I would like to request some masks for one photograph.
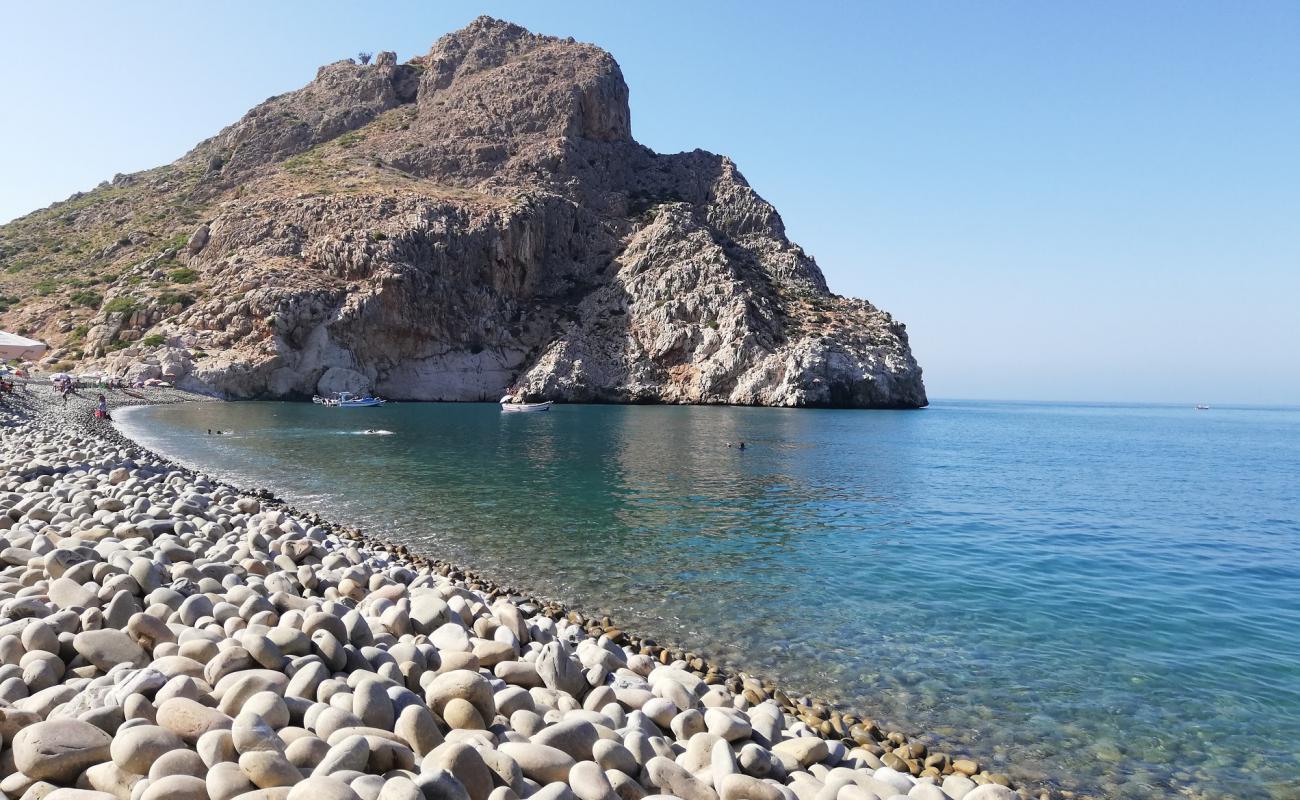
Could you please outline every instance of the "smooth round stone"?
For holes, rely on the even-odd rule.
[[[195,746],[196,751],[210,769],[216,764],[224,762],[237,762],[238,753],[234,746],[232,735],[230,731],[222,729],[207,732],[200,737]]]
[[[589,761],[593,759],[593,747],[600,736],[595,726],[590,722],[580,719],[569,719],[550,725],[530,737],[530,741],[536,744],[554,747],[566,753],[576,761]]]
[[[742,772],[752,777],[759,778],[765,778],[772,769],[772,755],[768,750],[754,743],[748,743],[742,747],[737,757],[737,763]]]
[[[460,698],[451,698],[445,705],[442,712],[443,719],[452,729],[473,730],[486,730],[486,722],[474,705],[467,700]]]
[[[417,757],[422,757],[442,743],[443,737],[430,711],[421,704],[413,704],[404,708],[399,715],[393,729],[396,734],[405,741]]]
[[[284,752],[285,745],[272,727],[258,714],[251,712],[242,712],[234,721],[231,730],[232,738],[236,751],[242,754],[259,751]]]
[[[235,797],[255,789],[254,785],[238,764],[232,761],[225,761],[211,766],[205,778],[205,783],[210,800],[230,800]]]
[[[715,783],[725,775],[738,773],[739,771],[735,755],[729,742],[724,739],[719,739],[714,745],[711,752],[710,767],[712,778]]]
[[[725,741],[715,734],[705,732],[694,735],[686,744],[686,748],[679,761],[682,766],[692,773],[700,772],[711,766],[713,750],[716,744]]]
[[[173,697],[162,702],[157,708],[156,716],[157,724],[175,734],[187,743],[194,744],[202,736],[210,731],[230,729],[234,721],[226,714],[189,698],[181,697]]]
[[[201,778],[189,775],[173,775],[156,780],[150,779],[149,784],[141,796],[139,800],[209,800],[205,781]]]
[[[156,709],[153,705],[144,695],[134,694],[127,697],[123,703],[122,708],[126,720],[142,720],[152,725],[156,722]]]
[[[512,758],[519,766],[524,776],[541,784],[567,780],[570,771],[576,762],[568,753],[553,747],[529,742],[523,743],[507,742],[499,745],[498,750]]]
[[[57,788],[47,793],[30,793],[33,797],[48,798],[54,798],[54,800],[118,800],[114,795],[101,791],[72,788]]]
[[[956,800],[960,800],[979,786],[965,774],[952,774],[945,777],[941,785],[944,792]]]
[[[592,746],[593,759],[604,770],[616,770],[629,775],[638,774],[639,766],[630,750],[619,741],[600,739]]]
[[[474,643],[472,651],[479,660],[481,666],[490,669],[503,662],[513,660],[516,656],[514,644],[509,642],[481,640]]]
[[[395,722],[395,715],[392,701],[387,694],[383,684],[379,681],[363,679],[356,688],[353,695],[352,711],[365,725],[379,728],[392,729]]]
[[[461,699],[471,704],[485,723],[496,717],[496,710],[491,685],[484,677],[477,672],[466,670],[453,670],[437,676],[427,689],[427,698],[433,711],[445,719],[444,709],[452,699]]]
[[[126,663],[137,668],[146,666],[149,662],[147,654],[126,632],[114,629],[82,631],[74,636],[73,646],[77,653],[101,670],[105,672],[122,663]]]
[[[413,780],[403,776],[395,776],[385,780],[384,784],[376,800],[423,800],[424,796],[420,789]],[[497,800],[490,795],[488,800]]]
[[[568,783],[575,796],[580,800],[614,800],[614,794],[613,789],[603,770],[595,761],[580,761],[574,765],[570,772]]]
[[[510,726],[513,730],[526,737],[530,737],[541,731],[546,725],[545,719],[536,712],[522,709],[513,713],[509,719]]]
[[[818,763],[829,756],[829,750],[824,739],[813,736],[808,736],[784,740],[777,743],[771,748],[773,754],[783,758],[787,758],[802,767],[807,767],[814,763]]]
[[[429,639],[440,652],[463,652],[470,651],[471,647],[468,634],[465,629],[455,622],[449,622],[434,630]]]
[[[450,609],[448,605],[441,597],[431,593],[415,594],[411,599],[410,620],[417,633],[428,634],[447,623],[450,618]]]
[[[892,787],[901,794],[907,794],[915,783],[911,776],[907,774],[886,766],[878,769],[873,773],[874,779]]]
[[[509,684],[526,688],[542,687],[544,684],[533,663],[522,661],[504,661],[495,665],[493,671],[497,677]]]
[[[364,770],[372,752],[366,736],[350,735],[330,747],[328,751],[312,771],[312,777],[327,776],[333,773],[354,770],[359,771]]]
[[[524,778],[518,764],[509,756],[495,749],[484,747],[478,751],[490,771],[494,774],[493,783],[497,786],[522,787]]]
[[[529,796],[529,800],[574,800],[575,796],[570,788],[566,783],[560,782],[555,782],[544,786]]]
[[[907,797],[911,800],[952,800],[946,793],[934,784],[922,783],[917,783],[908,792]]]
[[[289,678],[282,673],[276,671],[260,669],[250,669],[229,674],[219,680],[214,689],[214,696],[220,696],[219,709],[224,713],[237,714],[247,700],[257,692],[270,691],[282,696],[287,687]]]
[[[309,777],[296,784],[289,793],[287,800],[363,800],[348,784],[340,780],[328,777]]]
[[[673,733],[678,740],[687,741],[696,734],[706,730],[705,716],[695,709],[688,709],[676,715],[671,721],[670,726]]]
[[[207,772],[207,767],[201,758],[196,752],[189,750],[176,750],[163,755],[154,762],[149,769],[148,777],[152,785],[160,779],[172,776],[188,776],[203,778]]]
[[[441,769],[423,770],[416,780],[426,800],[469,800],[469,796],[465,788],[450,772]]]
[[[716,793],[706,784],[696,778],[686,769],[664,756],[656,756],[647,763],[645,769],[647,777],[652,784],[667,793],[686,800],[716,800]]]
[[[303,778],[301,772],[295,767],[279,752],[262,750],[241,754],[238,761],[239,767],[253,784],[260,789],[293,786]]]
[[[669,700],[659,697],[653,697],[641,706],[640,710],[661,728],[666,730],[670,728],[672,720],[680,713],[678,706]]]
[[[610,770],[605,773],[618,800],[643,800],[647,794],[646,789],[629,775],[618,770]]]
[[[79,582],[65,577],[61,577],[50,581],[48,591],[49,600],[60,609],[75,609],[98,608],[101,604],[97,594],[84,586]]]
[[[727,774],[717,780],[718,792],[720,800],[783,800],[783,796],[779,789],[774,785],[747,775],[737,774]]]
[[[963,800],[1016,800],[1017,796],[1015,792],[1007,787],[992,783],[977,786],[977,787],[964,796]]]
[[[327,742],[315,736],[304,736],[289,743],[285,751],[286,758],[299,769],[309,773],[325,758],[331,748]]]
[[[113,739],[101,729],[84,721],[63,719],[38,722],[24,727],[14,736],[11,747],[15,766],[20,772],[35,781],[48,780],[60,783],[70,783],[89,766],[108,760]]]
[[[52,626],[42,620],[35,620],[25,625],[21,634],[21,642],[25,652],[43,651],[57,655],[59,651],[59,643],[57,634]]]
[[[477,750],[467,744],[456,742],[445,742],[427,755],[421,762],[421,770],[443,769],[451,773],[462,784],[472,800],[485,800],[493,787],[492,773]]]
[[[318,736],[328,740],[335,731],[343,728],[360,726],[362,722],[349,712],[321,704],[310,708],[304,716],[304,720],[309,728],[314,728]],[[319,708],[319,713],[313,710]]]
[[[710,708],[705,711],[704,716],[707,731],[721,737],[730,743],[750,738],[752,727],[750,721],[744,713],[735,709],[715,708]]]
[[[134,785],[144,778],[126,772],[111,761],[106,761],[87,768],[78,782],[86,784],[90,789],[109,793],[119,798],[131,796]],[[0,788],[3,788],[3,782],[0,782]]]
[[[260,716],[272,729],[278,730],[288,725],[290,720],[290,713],[283,697],[273,692],[265,691],[256,693],[247,700],[239,710],[239,716],[250,713]]]
[[[353,778],[348,785],[362,800],[377,800],[385,782],[383,777],[371,774]]]

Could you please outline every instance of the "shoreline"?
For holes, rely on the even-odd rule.
[[[777,793],[788,800],[825,800],[826,782],[831,770],[858,772],[849,782],[869,795],[868,782],[883,791],[889,780],[895,781],[894,796],[906,787],[909,796],[957,799],[961,797],[1073,797],[1074,793],[1049,788],[1010,790],[1008,777],[990,772],[971,760],[927,751],[924,745],[899,732],[885,733],[868,719],[840,712],[833,706],[813,698],[787,694],[774,683],[732,668],[718,666],[691,652],[660,645],[653,640],[622,632],[608,617],[593,619],[555,600],[526,594],[456,564],[410,551],[405,545],[388,543],[347,526],[336,525],[315,512],[302,512],[264,489],[248,491],[147,449],[115,426],[94,422],[87,399],[79,414],[75,404],[66,415],[52,399],[43,403],[31,396],[28,425],[71,428],[106,447],[126,448],[126,456],[119,465],[100,469],[121,469],[127,463],[147,462],[150,469],[182,474],[188,481],[206,486],[209,493],[223,493],[258,502],[259,514],[273,511],[322,534],[335,551],[353,549],[382,556],[385,563],[400,564],[451,597],[470,594],[484,607],[505,600],[519,612],[532,612],[528,625],[555,626],[578,644],[596,644],[608,650],[622,647],[624,665],[632,658],[651,672],[643,677],[654,687],[654,675],[665,669],[695,677],[684,681],[696,687],[696,699],[667,691],[688,707],[677,711],[685,714],[692,705],[703,711],[722,706],[743,713],[753,710],[775,711],[780,729],[775,740],[766,741],[774,748],[785,740],[816,738],[827,743],[828,755],[805,764],[800,758],[775,767],[782,760],[773,749],[767,755],[783,782],[763,774],[761,783],[786,789]],[[142,401],[113,402],[111,408],[213,400],[180,392],[167,392]],[[701,786],[677,787],[681,790],[702,788],[729,800],[750,794],[733,792],[721,783],[740,784],[740,780],[720,782],[716,775],[705,774]],[[656,782],[644,764],[639,773],[642,792],[671,788]],[[533,651],[520,646],[529,637],[526,629],[514,642],[515,657],[526,663]],[[668,750],[689,755],[692,739],[698,733],[679,738]],[[577,697],[601,692],[606,683],[579,689]],[[669,730],[680,734],[675,725],[663,724],[655,729],[670,740]],[[641,707],[621,701],[624,715],[638,712]],[[446,732],[448,740],[459,732],[453,724]],[[760,779],[743,769],[734,774]],[[369,599],[362,591],[358,609]],[[570,658],[581,658],[582,646]],[[0,619],[0,633],[6,629],[5,621]],[[762,787],[748,787],[762,795]],[[762,736],[745,742],[754,745]],[[110,401],[122,401],[120,394]]]

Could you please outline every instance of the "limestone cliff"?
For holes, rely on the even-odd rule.
[[[627,86],[613,57],[593,46],[531,33],[512,24],[482,17],[404,65],[385,52],[367,66],[345,61],[322,67],[309,86],[268,100],[173,164],[114,181],[0,228],[2,325],[44,336],[59,347],[49,360],[68,366],[80,361],[126,377],[163,376],[185,387],[232,397],[284,397],[367,387],[395,399],[493,400],[503,394],[571,401],[761,404],[791,406],[920,407],[926,394],[902,324],[867,302],[832,295],[815,261],[787,238],[778,212],[754,192],[728,158],[708,153],[656,154],[632,140]]]

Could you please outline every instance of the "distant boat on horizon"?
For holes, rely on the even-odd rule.
[[[1195,409],[1201,411],[1210,409],[1210,406],[1207,404],[1196,404]]]

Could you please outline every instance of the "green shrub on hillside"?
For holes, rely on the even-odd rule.
[[[142,338],[142,345],[153,347],[159,346],[165,344],[166,340],[164,336],[157,334],[153,334]]]
[[[156,301],[158,305],[168,307],[179,304],[183,307],[188,307],[195,302],[195,298],[191,294],[168,291],[165,291],[157,296]]]
[[[117,297],[110,301],[104,306],[104,310],[109,313],[123,313],[125,314],[133,312],[137,306],[135,299],[130,297]]]
[[[169,272],[169,277],[173,282],[181,284],[190,284],[198,281],[198,273],[194,270],[190,268],[179,268]]]
[[[102,303],[102,297],[99,293],[88,290],[79,290],[71,295],[70,300],[73,305],[77,305],[92,309],[98,309]]]

